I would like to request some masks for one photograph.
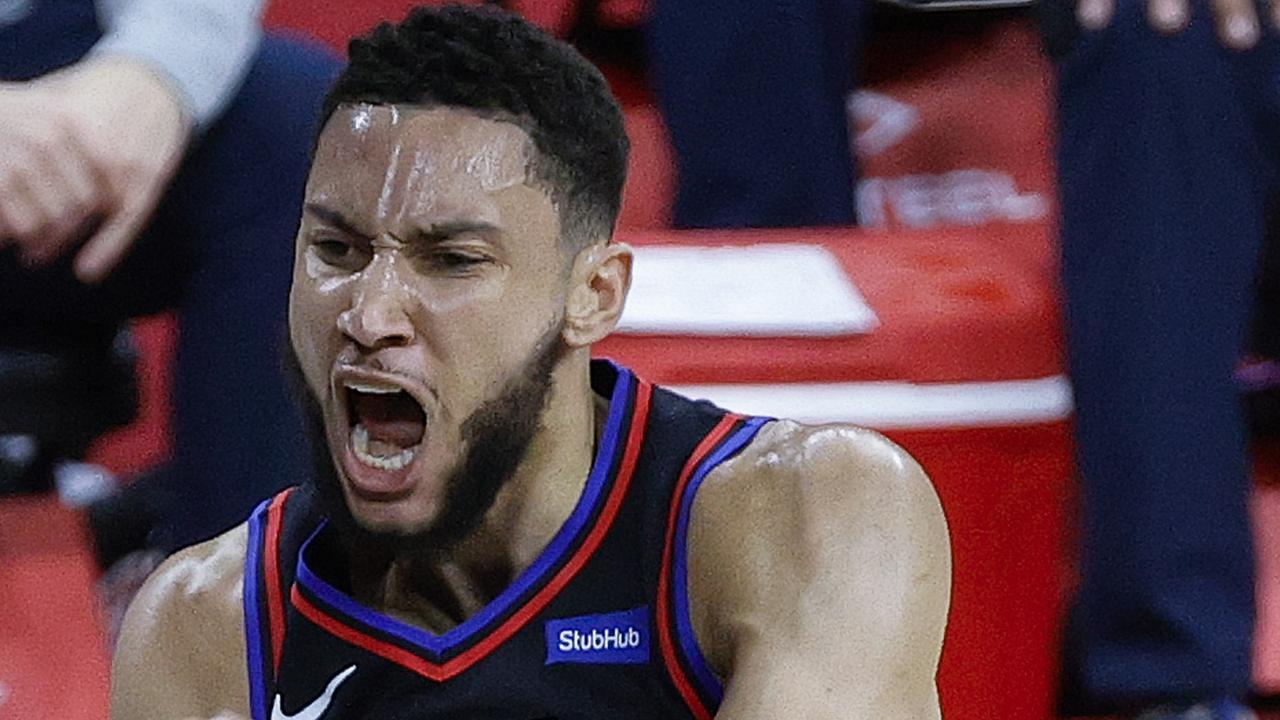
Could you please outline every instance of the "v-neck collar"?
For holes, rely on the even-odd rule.
[[[586,485],[572,513],[538,557],[503,592],[462,623],[440,635],[413,626],[361,604],[316,574],[307,563],[308,549],[327,526],[326,520],[307,539],[299,551],[293,603],[304,615],[327,627],[335,620],[345,628],[326,628],[361,645],[352,634],[367,636],[371,644],[388,642],[419,655],[427,671],[441,668],[441,662],[485,641],[488,629],[507,626],[505,621],[522,612],[520,605],[529,603],[558,571],[595,549],[583,540],[603,523],[612,521],[601,517],[605,504],[614,508],[621,498],[616,485],[630,481],[648,409],[649,387],[635,378],[627,369],[607,361],[592,361],[593,385],[605,385],[612,380],[611,391],[597,387],[597,392],[610,394],[610,408]],[[325,617],[312,617],[317,612]],[[419,671],[430,676],[436,673]]]

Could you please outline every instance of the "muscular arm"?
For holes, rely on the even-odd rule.
[[[910,456],[870,431],[838,426],[812,428],[775,422],[739,457],[715,471],[697,495],[690,527],[690,587],[694,629],[711,665],[728,682],[717,720],[764,720],[774,718],[911,720],[940,717],[935,678],[949,601],[950,557],[945,520],[928,478]]]
[[[242,602],[243,569],[247,532],[243,525],[215,539],[183,551],[166,561],[146,583],[127,612],[113,666],[111,720],[162,720],[249,717]]]

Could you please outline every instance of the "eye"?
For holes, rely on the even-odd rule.
[[[340,260],[348,255],[351,249],[349,245],[338,241],[330,240],[322,240],[314,243],[314,246],[323,259],[327,261],[332,260]]]
[[[488,258],[483,256],[455,251],[440,251],[431,254],[430,260],[433,265],[441,270],[453,272],[461,272],[473,269],[487,262]]]
[[[312,241],[312,247],[317,257],[326,264],[336,267],[347,269],[357,269],[365,264],[364,253],[347,242],[331,238],[319,238]]]

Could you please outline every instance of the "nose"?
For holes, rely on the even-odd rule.
[[[391,262],[375,259],[365,269],[357,283],[350,308],[341,313],[338,318],[339,329],[348,337],[364,348],[372,350],[409,344],[415,339],[415,332],[408,306],[411,301],[410,294],[399,279]]]

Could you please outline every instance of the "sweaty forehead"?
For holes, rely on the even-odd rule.
[[[308,191],[309,201],[333,201],[353,209],[367,209],[384,216],[407,213],[416,214],[495,194],[512,187],[526,185],[533,144],[528,132],[511,121],[484,117],[461,108],[357,104],[338,107],[320,136]]]

